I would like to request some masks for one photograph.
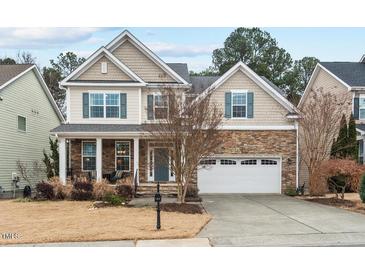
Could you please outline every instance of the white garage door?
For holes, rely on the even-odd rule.
[[[279,158],[214,158],[207,160],[202,160],[200,169],[198,171],[198,186],[201,193],[280,193],[281,185],[280,179],[281,163]]]

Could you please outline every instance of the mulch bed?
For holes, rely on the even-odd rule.
[[[362,203],[357,201],[347,200],[345,199],[343,200],[333,197],[329,198],[310,198],[304,199],[307,201],[314,202],[326,205],[333,206],[364,214],[365,214],[365,205]]]
[[[185,204],[173,203],[163,203],[165,204],[161,204],[161,210],[167,212],[176,212],[188,214],[201,214],[206,213],[200,204],[191,204],[183,203]]]

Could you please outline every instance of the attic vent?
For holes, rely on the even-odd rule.
[[[106,74],[107,72],[107,62],[102,62],[101,65],[101,72],[102,74]]]

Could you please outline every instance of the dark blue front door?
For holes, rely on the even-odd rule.
[[[155,148],[154,151],[154,180],[157,181],[169,181],[169,172],[168,153],[168,149],[166,148]]]

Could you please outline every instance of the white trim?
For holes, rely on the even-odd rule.
[[[147,82],[146,87],[151,88],[162,88],[160,89],[167,88],[173,88],[190,89],[192,86],[192,84],[183,84],[165,83],[148,83]]]
[[[68,82],[65,86],[69,87],[70,86],[84,86],[91,87],[95,86],[100,87],[142,87],[146,86],[146,84],[140,83],[104,83],[86,82],[79,83],[75,82]],[[63,85],[60,86],[63,87]]]
[[[365,55],[364,53],[359,61],[359,63],[365,63]]]
[[[16,76],[5,83],[1,86],[0,87],[0,91],[7,86],[14,82],[21,77],[27,73],[32,70],[34,70],[36,76],[44,90],[60,121],[64,124],[65,120],[54,99],[45,82],[41,74],[36,65],[34,65],[32,66]]]
[[[223,125],[218,128],[220,130],[294,130],[296,129],[295,125],[280,125],[274,126],[276,125],[270,126],[271,125],[255,126],[247,126],[241,125],[233,126],[227,125]]]
[[[123,93],[123,91],[119,91],[115,90],[109,91],[105,90],[101,91],[94,90],[96,91],[91,90],[88,91],[89,99],[89,118],[92,119],[101,119],[110,121],[115,120],[115,121],[119,121],[122,119],[126,119],[124,118],[120,118],[121,111],[120,106],[120,93]],[[103,117],[92,117],[91,114],[91,107],[94,106],[94,107],[97,106],[101,107],[101,105],[91,105],[91,95],[94,94],[103,94]],[[109,94],[117,94],[118,96],[118,105],[107,105],[106,102],[106,95]],[[107,106],[112,107],[118,107],[118,117],[106,117],[106,110]]]
[[[138,93],[138,97],[139,109],[138,113],[139,117],[138,116],[138,121],[141,126],[142,122],[142,88],[139,88]]]
[[[127,140],[115,140],[114,144],[115,158],[114,156],[115,164],[115,171],[117,171],[117,157],[128,157],[129,159],[129,163],[128,170],[122,170],[120,171],[130,172],[131,170],[131,142]],[[128,143],[129,149],[129,155],[127,156],[117,156],[117,148],[116,150],[117,143]]]
[[[240,70],[269,94],[279,103],[287,110],[293,112],[298,112],[297,108],[293,105],[282,95],[276,90],[272,87],[258,75],[246,65],[241,61],[240,61],[225,73],[210,86],[199,95],[196,100],[201,97],[202,97],[211,92],[212,92],[220,86],[225,82],[238,71]]]
[[[102,138],[97,138],[96,141],[96,179],[97,181],[102,180],[102,166],[103,162],[102,157],[103,159],[102,146]]]
[[[82,64],[74,71],[68,75],[65,79],[61,81],[60,85],[63,86],[68,86],[72,84],[68,82],[72,78],[80,76],[85,70],[86,70],[104,56],[108,58],[111,61],[125,73],[131,78],[140,83],[146,84],[145,83],[138,75],[137,75],[118,59],[104,47],[101,47],[96,51]]]
[[[70,122],[71,114],[71,103],[70,94],[70,90],[68,87],[66,90],[66,122],[68,123]]]
[[[96,140],[82,140],[81,145],[81,171],[84,172],[89,172],[96,171],[96,169],[94,170],[84,170],[83,165],[83,157],[84,159],[83,150],[83,144],[86,143],[95,143],[96,149],[97,150],[97,142]],[[97,151],[96,151],[95,158],[96,164],[97,166]],[[90,157],[90,156],[84,156],[86,157]],[[94,156],[91,156],[91,158],[92,157]],[[97,168],[96,166],[94,167]]]
[[[106,62],[101,62],[101,73],[103,74],[107,74],[108,72],[108,63]]]
[[[136,184],[139,185],[139,138],[133,138],[133,155],[134,165],[133,180],[136,175]]]
[[[157,65],[159,66],[167,73],[173,78],[177,81],[187,85],[189,85],[189,83],[173,70],[163,61],[154,53],[141,42],[132,34],[127,30],[125,30],[115,38],[109,43],[104,47],[112,52],[118,47],[125,42],[125,38],[129,38],[129,41],[140,50],[152,61]]]
[[[296,133],[296,188],[300,187],[299,186],[299,125],[298,121],[295,121]]]
[[[59,149],[58,147],[59,153],[59,176],[60,180],[63,185],[66,185],[67,174],[66,169],[66,139],[61,137],[58,138]]]
[[[361,118],[360,115],[361,111],[359,110],[363,109],[364,111],[365,107],[362,107],[361,109],[360,99],[365,99],[365,94],[359,94],[359,107],[358,120],[360,120],[364,121],[365,120],[365,116],[364,118]],[[354,93],[352,105],[353,109],[353,112],[352,112],[354,115],[354,103],[355,93]]]
[[[27,117],[22,115],[17,114],[16,118],[17,120],[17,124],[16,122],[17,126],[17,131],[21,133],[26,133],[28,132]],[[20,129],[19,128],[19,117],[21,117],[25,119],[25,129],[24,131]]]
[[[298,108],[300,108],[306,97],[313,84],[319,73],[320,69],[321,69],[326,72],[336,80],[346,87],[348,90],[349,91],[351,90],[351,86],[350,86],[322,65],[319,63],[318,62],[312,74],[308,83],[300,100],[298,104]]]

